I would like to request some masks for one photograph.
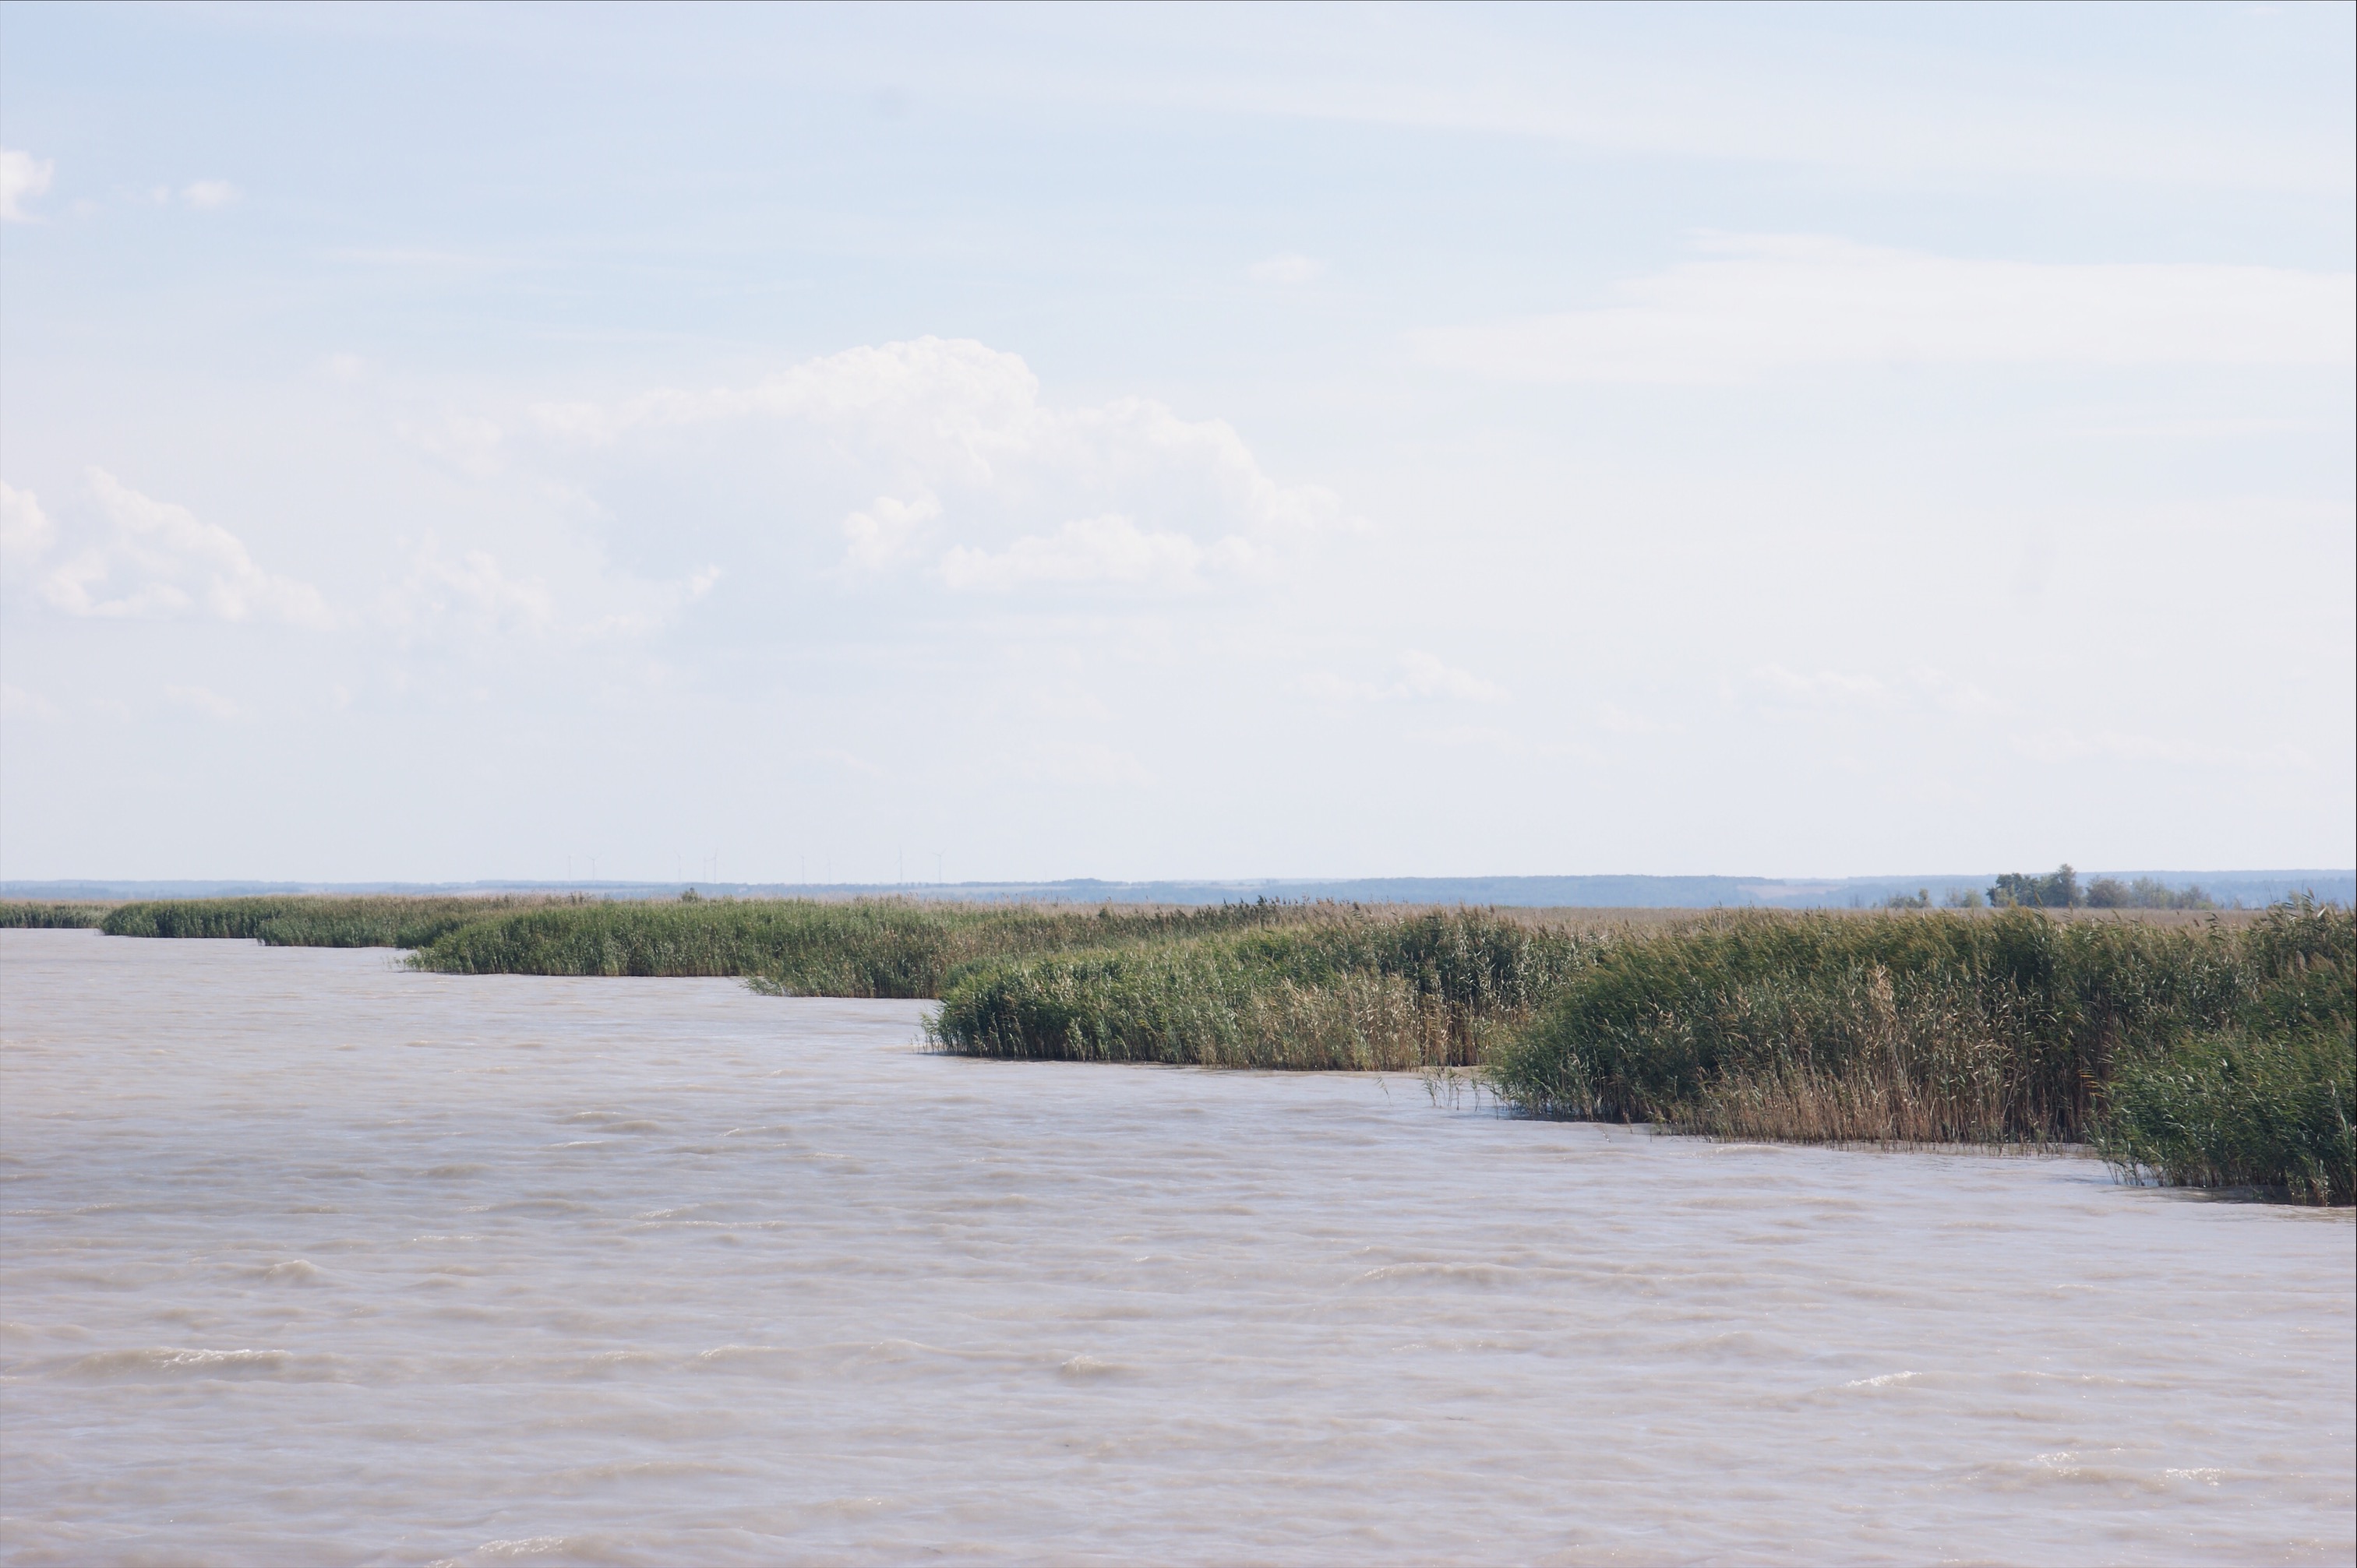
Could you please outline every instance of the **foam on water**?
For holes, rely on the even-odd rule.
[[[629,1564],[909,1562],[2347,1563],[2357,1547],[2357,1235],[2349,1218],[2120,1188],[2093,1162],[1720,1145],[1613,1129],[1513,1122],[1435,1101],[1415,1080],[964,1061],[919,1050],[915,1004],[763,999],[727,983],[418,976],[374,953],[0,931],[0,1239],[5,1246],[0,1329],[0,1558],[11,1563]]]

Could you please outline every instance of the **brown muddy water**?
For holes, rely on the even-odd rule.
[[[0,931],[0,1561],[15,1563],[2347,1563],[2357,1546],[2357,1235],[2348,1217],[2122,1188],[2092,1161],[1721,1145],[1437,1105],[1417,1079],[968,1061],[922,1052],[917,1004],[767,1000],[726,982],[437,977],[399,971],[386,954]]]

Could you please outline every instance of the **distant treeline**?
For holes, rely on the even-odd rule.
[[[1712,1135],[1838,1142],[2090,1143],[2121,1169],[2146,1180],[2260,1188],[2315,1201],[2351,1202],[2357,1169],[2357,929],[2348,909],[2303,898],[2253,915],[2168,925],[2136,918],[2056,920],[2040,910],[2090,905],[2066,866],[2050,877],[1998,879],[2015,907],[1990,912],[1716,912],[1637,925],[1620,918],[1271,901],[1168,909],[788,900],[285,897],[0,908],[5,924],[90,925],[130,936],[245,938],[284,945],[409,947],[411,966],[444,973],[737,977],[771,994],[940,999],[927,1031],[943,1051],[1005,1058],[1313,1069],[1476,1069],[1504,1101],[1532,1114],[1647,1122]]]
[[[2011,873],[1999,875],[1987,892],[1987,902],[1997,908],[2076,908],[2210,910],[2220,907],[2198,884],[2174,889],[2152,877],[2141,876],[2126,883],[2113,877],[2098,877],[2082,887],[2073,868],[2066,862],[2054,872],[2042,875]]]
[[[2199,884],[2173,888],[2156,878],[2142,875],[2125,882],[2114,877],[2098,877],[2082,887],[2074,869],[2067,863],[2050,874],[2002,873],[1988,889],[1950,886],[1936,903],[1948,908],[2017,908],[2182,910],[2212,910],[2222,907]],[[1927,909],[1936,906],[1930,889],[1924,886],[1913,894],[1893,893],[1880,906],[1891,909]]]

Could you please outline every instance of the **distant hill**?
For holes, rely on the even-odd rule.
[[[1949,874],[1845,878],[1623,875],[1269,879],[1118,882],[1089,879],[1031,883],[788,885],[784,884],[489,881],[439,884],[74,880],[0,882],[0,898],[64,900],[233,897],[269,894],[451,894],[550,891],[625,899],[673,897],[689,885],[709,896],[831,897],[893,896],[980,901],[1115,902],[1194,905],[1269,898],[1547,908],[1842,908],[1876,906],[1890,897],[1928,890],[1936,905],[1950,888],[1986,890],[1994,874]],[[2197,883],[2221,903],[2261,906],[2303,890],[2339,904],[2357,904],[2357,870],[2292,869],[2288,870],[2083,870],[2080,879],[2151,877],[2176,888]]]

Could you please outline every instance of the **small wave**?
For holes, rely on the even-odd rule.
[[[1748,1362],[1781,1362],[1792,1359],[1793,1349],[1785,1340],[1749,1330],[1733,1330],[1679,1342],[1668,1348],[1674,1354],[1706,1359],[1720,1359]]]
[[[431,1178],[461,1178],[485,1174],[490,1168],[487,1165],[468,1163],[454,1163],[436,1165],[425,1171],[425,1176]]]
[[[0,1342],[28,1342],[47,1338],[89,1339],[91,1331],[77,1326],[69,1325],[40,1326],[17,1321],[0,1321]]]
[[[327,1282],[326,1272],[307,1261],[296,1259],[272,1265],[261,1272],[261,1278],[270,1283],[292,1285],[310,1285]]]
[[[1842,1386],[1848,1388],[1875,1388],[1902,1385],[1922,1376],[1919,1372],[1908,1370],[1848,1381]]]
[[[97,1380],[233,1380],[288,1381],[343,1381],[341,1359],[328,1355],[298,1355],[291,1351],[245,1348],[228,1350],[165,1347],[151,1347],[95,1352],[74,1360],[62,1369],[62,1376]]]
[[[622,1543],[608,1537],[597,1535],[549,1536],[487,1541],[460,1556],[440,1560],[428,1568],[466,1568],[471,1564],[519,1562],[538,1558],[558,1558],[572,1562],[619,1563],[640,1561],[634,1554],[628,1554]]]
[[[547,1479],[553,1486],[570,1491],[600,1488],[619,1481],[670,1479],[743,1476],[748,1473],[741,1466],[706,1461],[682,1459],[618,1460],[567,1469],[552,1474]]]
[[[1500,1264],[1420,1262],[1387,1265],[1364,1272],[1352,1280],[1356,1283],[1428,1279],[1488,1287],[1516,1283],[1523,1278],[1523,1271]]]
[[[692,1359],[691,1365],[699,1369],[761,1371],[768,1370],[792,1371],[805,1356],[804,1352],[790,1348],[731,1343],[700,1352]]]
[[[1096,1380],[1133,1375],[1137,1369],[1127,1365],[1086,1355],[1076,1355],[1060,1363],[1057,1369],[1059,1377],[1079,1380]]]
[[[670,1355],[646,1351],[617,1350],[596,1354],[566,1370],[566,1375],[577,1378],[597,1378],[668,1366],[674,1360]]]
[[[2018,1491],[2040,1487],[2098,1487],[2123,1493],[2164,1491],[2170,1487],[2173,1472],[2149,1472],[2121,1466],[2090,1462],[2073,1452],[2051,1452],[2038,1455],[2030,1462],[2007,1461],[1975,1466],[1972,1473],[1999,1491]]]

